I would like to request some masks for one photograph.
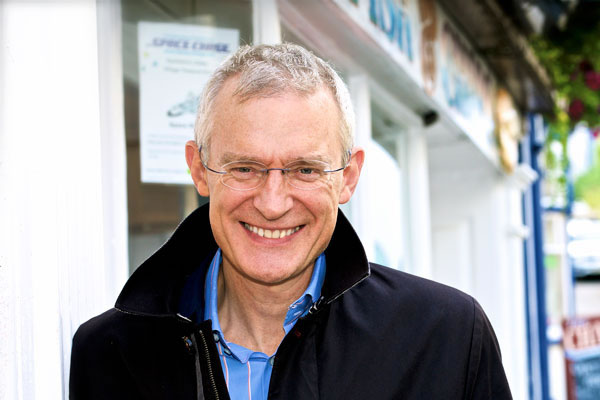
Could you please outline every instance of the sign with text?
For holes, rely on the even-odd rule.
[[[184,157],[184,148],[186,141],[192,139],[195,118],[199,95],[211,74],[222,61],[226,57],[237,49],[239,42],[239,30],[181,24],[139,22],[138,27],[139,83],[140,117],[140,146],[141,182],[150,183],[187,184],[192,183]]]
[[[447,17],[442,19],[439,31],[439,74],[438,78],[440,89],[438,97],[448,110],[453,119],[473,140],[476,145],[489,157],[493,159],[497,159],[497,149],[494,135],[493,102],[495,91],[495,81],[488,67],[478,56],[476,52]]]
[[[369,3],[369,17],[372,23],[376,25],[378,29],[384,33],[391,44],[392,44],[412,61],[414,57],[413,50],[413,33],[412,20],[407,8],[406,1],[382,0],[371,0]]]
[[[574,318],[563,321],[564,332],[563,337],[563,346],[565,351],[567,376],[568,400],[593,400],[600,399],[600,317],[591,317],[587,318]]]
[[[418,15],[416,0],[333,0],[348,17],[365,33],[394,61],[413,79],[418,82],[420,81],[418,58],[417,40],[419,36]]]

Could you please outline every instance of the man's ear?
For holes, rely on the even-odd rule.
[[[363,149],[359,147],[352,148],[352,153],[350,161],[348,165],[343,172],[343,186],[340,194],[339,203],[342,204],[347,203],[350,199],[354,192],[359,179],[364,161],[365,154]]]
[[[188,167],[191,173],[194,184],[198,192],[201,196],[208,197],[209,193],[208,184],[206,178],[208,174],[201,161],[200,153],[195,141],[191,140],[186,143],[185,150],[185,154]]]

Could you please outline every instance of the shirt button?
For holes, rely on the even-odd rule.
[[[219,342],[219,337],[217,333],[213,333],[214,340],[215,342]]]
[[[232,354],[230,350],[228,348],[224,347],[223,350],[225,354],[230,355]]]
[[[271,357],[269,360],[270,365],[272,366],[274,365],[274,361],[275,361],[274,357]]]

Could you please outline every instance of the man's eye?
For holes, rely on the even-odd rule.
[[[292,174],[296,179],[307,180],[311,180],[319,179],[323,174],[323,169],[311,166],[300,166],[292,169]]]
[[[233,169],[234,174],[235,173],[250,173],[254,171],[252,168],[248,167],[237,167]]]
[[[254,167],[250,165],[232,165],[225,169],[230,175],[238,179],[247,179],[252,178],[256,176],[260,173],[260,169]]]

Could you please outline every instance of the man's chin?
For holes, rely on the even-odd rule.
[[[246,266],[246,267],[242,269],[242,273],[245,278],[253,282],[268,286],[274,286],[287,283],[301,277],[308,267],[291,264],[288,260],[283,266],[282,263],[274,263],[272,259],[270,260],[266,260],[257,267]]]

